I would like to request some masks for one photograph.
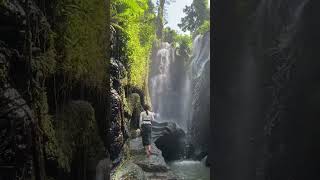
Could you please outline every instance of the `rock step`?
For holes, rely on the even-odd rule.
[[[117,170],[116,175],[111,179],[117,180],[124,179],[159,180],[178,180],[177,176],[172,172],[166,163],[162,155],[162,152],[156,147],[154,143],[152,145],[152,153],[149,158],[146,155],[142,144],[142,140],[140,136],[129,141],[129,145],[130,157],[127,163],[126,161],[123,166]]]

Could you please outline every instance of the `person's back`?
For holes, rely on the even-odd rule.
[[[154,119],[154,113],[149,111],[147,112],[148,111],[144,111],[140,113],[140,126],[143,124],[152,124],[152,122]]]
[[[144,108],[145,111],[141,112],[140,115],[139,125],[141,130],[142,139],[142,143],[145,148],[146,152],[148,156],[149,157],[151,153],[151,149],[152,137],[151,138],[152,130],[152,122],[154,119],[154,113],[150,111],[150,107],[147,105],[145,105]]]

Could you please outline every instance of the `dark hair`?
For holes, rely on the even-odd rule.
[[[146,104],[144,106],[144,110],[145,110],[147,115],[148,115],[148,111],[150,111],[150,106]]]

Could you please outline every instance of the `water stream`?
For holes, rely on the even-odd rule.
[[[183,160],[179,161],[176,161],[168,163],[172,171],[182,179],[185,180],[209,180],[210,178],[210,168],[205,166],[204,162],[191,160]]]
[[[187,133],[187,142],[192,143],[191,136],[199,136],[193,133],[191,132],[198,128],[198,131],[206,132],[208,128],[203,128],[203,122],[209,121],[209,114],[204,116],[198,115],[195,113],[206,114],[206,111],[198,111],[199,107],[207,106],[207,105],[210,100],[207,96],[208,87],[208,78],[210,74],[208,70],[210,63],[210,36],[208,32],[206,35],[199,35],[194,39],[191,60],[188,65],[187,60],[177,56],[175,49],[170,44],[163,42],[153,57],[152,60],[150,76],[150,92],[153,111],[159,114],[158,120],[161,122],[170,121],[175,123]],[[191,180],[206,180],[210,179],[210,172],[209,168],[205,166],[205,163],[201,161],[186,159],[176,161],[168,162],[168,164],[174,172],[176,174],[182,179]],[[203,88],[207,88],[204,92]]]

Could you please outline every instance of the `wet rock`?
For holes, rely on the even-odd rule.
[[[111,162],[109,158],[105,158],[107,159],[100,160],[97,166],[96,167],[96,180],[110,180],[111,164]]]
[[[210,166],[208,156],[209,155],[205,156],[202,160],[201,158],[201,164],[202,162],[205,166],[209,167]]]
[[[146,172],[147,179],[150,180],[148,179],[153,180],[179,180],[179,178],[171,171],[164,173],[159,172],[161,173],[154,173]]]
[[[194,147],[196,147],[195,151],[199,151],[198,155],[202,153],[207,154],[208,152],[208,138],[210,138],[210,75],[210,33],[208,32],[203,35],[199,35],[194,41],[194,49],[191,68],[192,72],[192,82],[191,80],[192,88],[192,95],[191,124],[189,128],[191,143]],[[200,158],[203,158],[202,154]]]
[[[118,92],[120,92],[122,87],[122,80],[126,78],[126,70],[124,66],[120,61],[113,58],[111,58],[110,63],[110,79],[111,77],[112,87]]]
[[[109,148],[111,160],[117,161],[113,163],[117,164],[121,159],[121,153],[123,150],[123,146],[125,142],[129,137],[129,130],[125,116],[125,104],[122,97],[124,93],[123,92],[122,81],[126,76],[126,71],[124,67],[120,61],[113,58],[111,60],[110,74],[111,88],[110,92],[111,114],[111,118],[110,127],[108,131],[108,135],[110,144],[110,148]]]
[[[140,95],[137,93],[133,93],[129,95],[128,99],[128,103],[132,113],[131,114],[130,127],[135,130],[139,128],[139,122],[140,114],[143,110],[142,105],[140,98]]]
[[[185,156],[186,136],[185,132],[174,123],[172,122],[165,122],[161,123],[156,121],[153,122],[152,133],[153,139],[158,148],[161,149],[163,156],[166,160],[175,160],[183,158]]]
[[[162,156],[162,152],[154,145],[156,144],[152,144],[152,152],[149,158],[147,157],[143,146],[141,137],[134,139],[130,141],[130,152],[132,153],[133,157],[133,161],[143,169],[144,171],[149,172],[166,172],[170,169],[169,168],[165,162],[164,158]]]
[[[170,169],[167,165],[162,156],[162,152],[152,143],[152,155],[148,158],[142,145],[142,141],[141,136],[137,138],[131,139],[129,142],[130,159],[123,163],[125,165],[117,170],[116,169],[116,174],[122,174],[121,177],[128,177],[131,173],[131,176],[138,177],[142,179],[151,179],[175,180],[179,179]],[[126,168],[128,170],[122,170]],[[119,175],[115,177],[120,177]],[[132,178],[135,179],[137,178]]]
[[[113,179],[134,180],[132,179],[143,180],[147,180],[147,178],[145,172],[139,166],[132,162],[126,162],[122,167],[118,169],[116,174],[115,174]]]
[[[112,89],[110,98],[111,98],[111,121],[110,128],[108,132],[108,135],[110,139],[110,156],[112,160],[114,160],[118,158],[121,152],[126,139],[128,138],[129,134],[129,133],[125,127],[124,118],[123,120],[122,111],[122,105],[121,98],[117,91],[114,89]]]
[[[19,92],[8,83],[9,82],[7,77],[8,69],[8,62],[9,50],[5,48],[0,48],[0,71],[1,75],[0,84],[0,147],[0,165],[7,167],[6,174],[16,171],[16,177],[20,179],[28,179],[31,177],[32,169],[32,138],[32,134],[34,127],[35,120],[33,116],[31,108],[27,104]],[[0,180],[1,178],[4,176],[0,176]]]

